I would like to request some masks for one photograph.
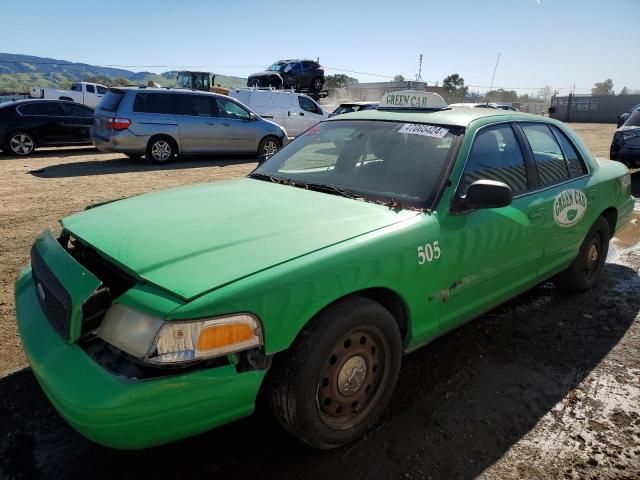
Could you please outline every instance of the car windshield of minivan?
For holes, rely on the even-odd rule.
[[[349,120],[324,122],[314,126],[255,170],[250,177],[362,200],[382,203],[403,208],[422,208],[431,203],[437,192],[454,140],[459,133],[457,129],[432,125],[398,122]]]
[[[285,62],[278,62],[273,64],[267,68],[267,71],[273,71],[277,72],[281,70],[287,63]]]

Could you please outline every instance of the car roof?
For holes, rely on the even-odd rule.
[[[0,108],[4,108],[10,106],[15,106],[33,103],[50,102],[56,102],[69,103],[87,106],[70,100],[51,99],[35,98],[28,98],[24,99],[14,100],[6,102],[0,103]],[[91,107],[86,106],[90,109]]]
[[[379,105],[379,103],[378,101],[374,102],[358,101],[353,101],[355,102],[342,102],[339,104],[340,106],[347,105]]]
[[[168,93],[187,94],[196,94],[209,95],[219,97],[230,98],[226,95],[223,95],[212,92],[210,92],[192,89],[188,89],[169,87],[158,87],[135,86],[131,87],[113,87],[109,89],[116,92],[120,91],[125,92],[129,91],[145,93],[146,92]]]
[[[427,123],[439,125],[446,125],[462,127],[466,127],[475,120],[488,117],[496,117],[496,120],[536,120],[547,119],[538,115],[498,109],[490,109],[467,107],[449,108],[433,111],[412,111],[408,109],[391,109],[363,110],[356,112],[343,114],[332,118],[327,121],[364,120],[391,121],[414,123]]]

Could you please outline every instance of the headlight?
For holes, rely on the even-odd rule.
[[[159,318],[132,309],[123,305],[115,304],[110,308],[96,334],[108,343],[121,350],[146,362],[158,365],[181,363],[216,357],[249,349],[263,344],[263,337],[260,324],[256,318],[249,314],[235,314],[213,318],[184,321],[176,321],[166,322]]]

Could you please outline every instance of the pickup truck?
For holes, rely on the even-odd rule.
[[[41,98],[61,100],[69,100],[86,105],[90,107],[95,108],[99,101],[108,91],[108,87],[99,84],[84,82],[76,82],[71,85],[71,90],[65,90],[50,88],[31,87],[29,95],[33,98]]]

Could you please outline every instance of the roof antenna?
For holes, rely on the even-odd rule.
[[[421,72],[422,68],[422,64],[423,54],[420,54],[419,57],[419,70],[416,76],[416,81],[417,81],[421,82],[422,80]]]
[[[490,86],[489,94],[491,93],[494,80],[496,71],[498,66],[499,60],[501,55],[499,52],[497,59],[494,69]],[[486,104],[488,106],[489,95],[487,95],[487,99]]]

